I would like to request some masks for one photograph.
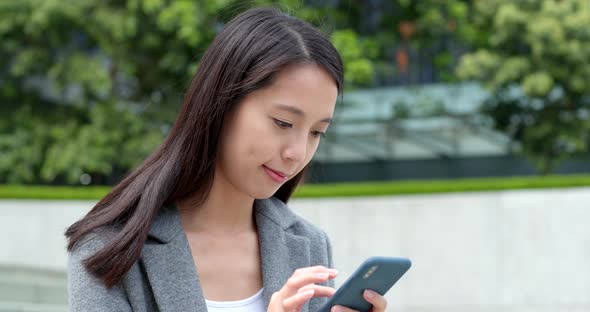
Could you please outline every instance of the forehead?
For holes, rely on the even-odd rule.
[[[338,91],[336,83],[330,74],[318,65],[314,64],[298,64],[289,66],[278,72],[272,84],[267,87],[268,94],[271,98],[269,102],[273,109],[280,109],[286,105],[296,107],[305,112],[305,115],[315,119],[323,119],[332,116],[338,95]]]

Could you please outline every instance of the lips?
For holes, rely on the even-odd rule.
[[[286,175],[282,175],[285,173],[271,169],[264,165],[262,165],[262,167],[266,173],[271,179],[277,183],[281,184],[286,182],[288,179]]]
[[[266,166],[264,166],[268,169],[272,171],[278,175],[284,178],[288,176],[288,174],[282,172],[277,170],[272,169]]]

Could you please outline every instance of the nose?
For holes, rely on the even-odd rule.
[[[294,138],[284,146],[282,153],[282,157],[293,162],[302,162],[305,160],[307,147],[307,139],[303,136],[299,136],[296,138]]]

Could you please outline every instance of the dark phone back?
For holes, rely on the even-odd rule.
[[[396,283],[411,266],[411,262],[408,258],[385,257],[370,257],[347,279],[337,291],[318,312],[329,312],[331,307],[335,305],[342,305],[357,310],[361,312],[370,311],[371,304],[366,301],[363,296],[364,289],[371,289],[382,295],[383,295]]]

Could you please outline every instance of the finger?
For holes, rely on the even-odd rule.
[[[385,311],[385,310],[387,306],[387,301],[384,297],[377,293],[371,290],[367,289],[363,292],[363,297],[370,303],[374,306],[373,307],[372,311],[376,312],[380,312]]]
[[[297,310],[306,303],[309,299],[313,297],[314,293],[314,289],[311,289],[300,293],[298,293],[283,300],[283,305],[284,311],[299,311]]]
[[[328,268],[324,266],[320,265],[316,265],[318,266],[307,267],[299,268],[294,271],[294,273],[308,273],[319,272],[328,270]]]
[[[343,306],[339,305],[336,305],[331,308],[330,312],[358,312],[360,311],[356,310]]]
[[[309,284],[322,283],[327,281],[331,276],[327,273],[310,273],[304,275],[298,274],[300,275],[295,275],[289,278],[283,289],[286,296],[291,296],[297,293],[299,289]]]
[[[336,276],[338,273],[338,271],[334,269],[328,268],[324,266],[319,265],[319,266],[300,268],[294,271],[293,276],[299,275],[303,275],[311,273],[329,273],[331,277],[332,276]]]
[[[315,289],[314,297],[329,297],[333,296],[336,291],[334,288],[330,287],[313,284],[310,284],[303,287],[298,290],[298,293],[311,289]]]

